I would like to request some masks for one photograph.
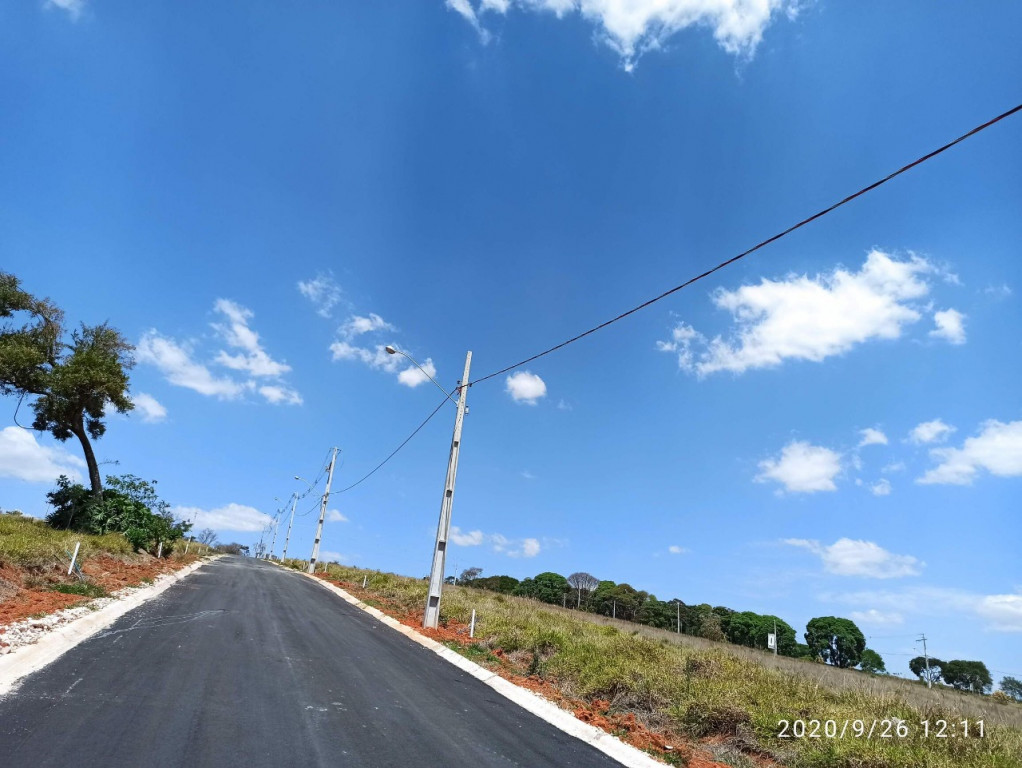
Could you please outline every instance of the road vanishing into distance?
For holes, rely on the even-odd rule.
[[[249,558],[227,557],[208,564],[24,680],[16,691],[0,700],[0,765],[116,768],[230,766],[281,768],[327,766],[476,767],[617,767],[617,762],[514,705],[485,685],[300,574]]]

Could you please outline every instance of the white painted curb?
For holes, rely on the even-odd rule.
[[[157,578],[153,585],[137,589],[91,614],[54,629],[34,643],[16,649],[0,658],[0,696],[10,693],[22,678],[43,668],[80,643],[109,626],[126,613],[160,594],[211,560],[202,560],[170,574],[164,574]]]
[[[629,768],[664,768],[664,764],[638,749],[623,742],[602,730],[579,720],[569,713],[532,691],[519,687],[443,645],[425,636],[375,608],[364,603],[334,584],[306,573],[302,573],[351,604],[361,609],[415,642],[429,649],[450,663],[479,680],[507,699],[560,730],[588,744]]]

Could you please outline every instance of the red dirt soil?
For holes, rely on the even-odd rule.
[[[0,569],[0,580],[14,587],[14,594],[0,601],[0,646],[5,626],[27,618],[49,613],[89,601],[89,598],[52,591],[45,585],[60,583],[71,583],[64,569],[56,568],[41,572],[29,572],[7,565]],[[90,582],[98,585],[111,592],[130,586],[136,586],[159,575],[177,570],[195,561],[198,557],[190,557],[158,560],[149,556],[139,556],[138,561],[128,561],[105,555],[88,559],[81,567]],[[27,576],[34,576],[36,581],[44,581],[43,585],[32,587],[23,586]]]
[[[633,713],[610,713],[610,702],[597,699],[588,702],[567,696],[556,680],[525,674],[525,668],[514,663],[501,648],[491,651],[499,663],[482,664],[510,682],[539,694],[564,709],[570,710],[576,718],[617,736],[623,741],[656,757],[667,758],[691,768],[730,768],[726,764],[718,762],[698,744],[678,735],[651,730],[638,721]],[[469,626],[452,620],[435,629],[421,627],[421,613],[404,611],[392,601],[362,589],[360,584],[329,579],[325,573],[316,576],[338,585],[354,596],[364,601],[369,599],[380,610],[431,639],[444,644],[455,643],[466,646],[480,641],[469,637]],[[750,754],[749,759],[766,767],[777,764]]]

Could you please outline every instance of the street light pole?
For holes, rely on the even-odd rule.
[[[446,552],[451,522],[451,517],[463,422],[465,413],[471,360],[472,354],[470,350],[466,357],[463,379],[459,383],[459,398],[457,404],[457,412],[452,441],[432,564],[427,600],[424,613],[423,628],[436,628],[439,620],[439,609],[444,577]]]
[[[319,554],[321,536],[327,508],[330,491],[336,458],[339,449],[334,447],[328,471],[327,481],[325,491],[322,498],[320,515],[319,519],[311,557],[307,572],[311,574],[315,573],[315,567]]]

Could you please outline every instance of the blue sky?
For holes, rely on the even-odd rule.
[[[32,0],[0,8],[0,261],[34,292],[52,297],[73,321],[110,321],[138,345],[131,386],[139,408],[128,418],[114,416],[96,449],[107,470],[156,478],[166,500],[225,539],[254,544],[279,502],[320,473],[330,445],[343,450],[334,488],[344,488],[375,466],[439,403],[440,392],[379,347],[397,344],[453,388],[471,348],[473,380],[536,353],[679,283],[1018,103],[1020,9],[1004,3],[963,11],[927,3],[770,2],[753,11],[734,1],[605,2],[476,0],[322,4],[125,2],[121,0]],[[779,614],[800,630],[811,616],[853,616],[893,670],[904,674],[923,631],[935,656],[986,660],[996,676],[1021,673],[1022,583],[1018,554],[1022,489],[1022,411],[1018,394],[1022,224],[1022,117],[1013,117],[865,197],[725,270],[573,346],[470,389],[448,571],[479,565],[485,574],[587,571],[668,597]],[[428,571],[455,409],[447,406],[394,460],[358,488],[331,499],[323,553],[360,565],[422,576]],[[0,506],[45,515],[45,494],[59,471],[81,472],[79,448],[17,429],[10,399],[0,435]],[[308,557],[316,517],[298,516],[290,551]]]

